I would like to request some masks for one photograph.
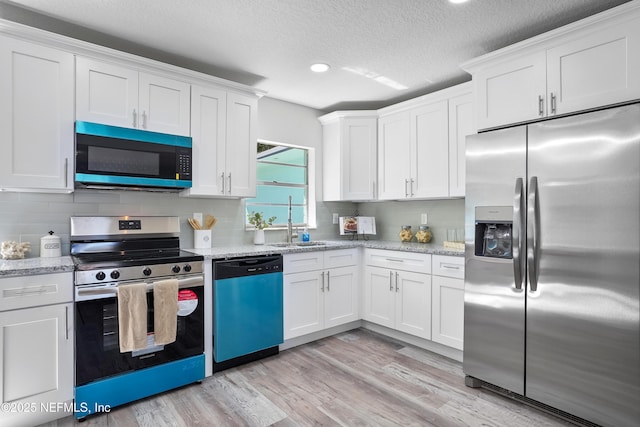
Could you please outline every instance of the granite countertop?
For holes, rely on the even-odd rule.
[[[436,255],[442,255],[463,257],[465,252],[431,244],[411,243],[404,243],[392,241],[377,241],[373,240],[365,241],[333,240],[329,241],[313,241],[309,246],[296,242],[292,245],[274,244],[215,247],[207,249],[184,249],[190,252],[204,256],[206,260],[231,258],[235,257],[310,252],[311,251],[343,249],[358,247],[422,253]],[[74,272],[74,265],[70,255],[52,258],[30,258],[14,260],[6,260],[0,259],[0,277],[24,276],[65,272]]]
[[[0,259],[0,277],[24,276],[33,275],[67,272],[74,272],[74,265],[70,256],[61,256],[63,257],[43,258],[31,258],[10,260]]]
[[[233,247],[215,247],[208,249],[185,249],[188,251],[204,256],[206,260],[213,259],[220,259],[247,256],[300,253],[305,252],[344,249],[359,247],[421,253],[436,255],[456,256],[460,257],[464,257],[464,251],[446,248],[442,246],[432,244],[410,243],[404,243],[393,241],[377,241],[373,240],[365,241],[331,240],[313,241],[308,245],[298,242],[288,245],[278,243],[261,245],[249,245]]]

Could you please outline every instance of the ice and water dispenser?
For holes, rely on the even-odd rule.
[[[483,206],[475,208],[475,255],[477,256],[508,259],[512,259],[512,238],[513,216],[513,208],[508,206]]]

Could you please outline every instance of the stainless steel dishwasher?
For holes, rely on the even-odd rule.
[[[249,257],[217,261],[213,261],[213,371],[215,372],[265,357],[277,354],[279,350],[278,345],[283,342],[283,296],[282,255]]]

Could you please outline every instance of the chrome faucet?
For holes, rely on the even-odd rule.
[[[293,234],[292,219],[292,197],[293,196],[289,195],[288,204],[288,211],[287,232],[287,243],[291,244],[292,242],[293,237],[297,237],[297,233]]]

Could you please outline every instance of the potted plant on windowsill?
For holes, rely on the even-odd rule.
[[[264,233],[264,229],[272,225],[276,218],[275,216],[271,217],[267,219],[264,218],[263,212],[257,212],[253,211],[247,215],[249,223],[255,227],[254,238],[254,244],[261,245],[265,243]]]

